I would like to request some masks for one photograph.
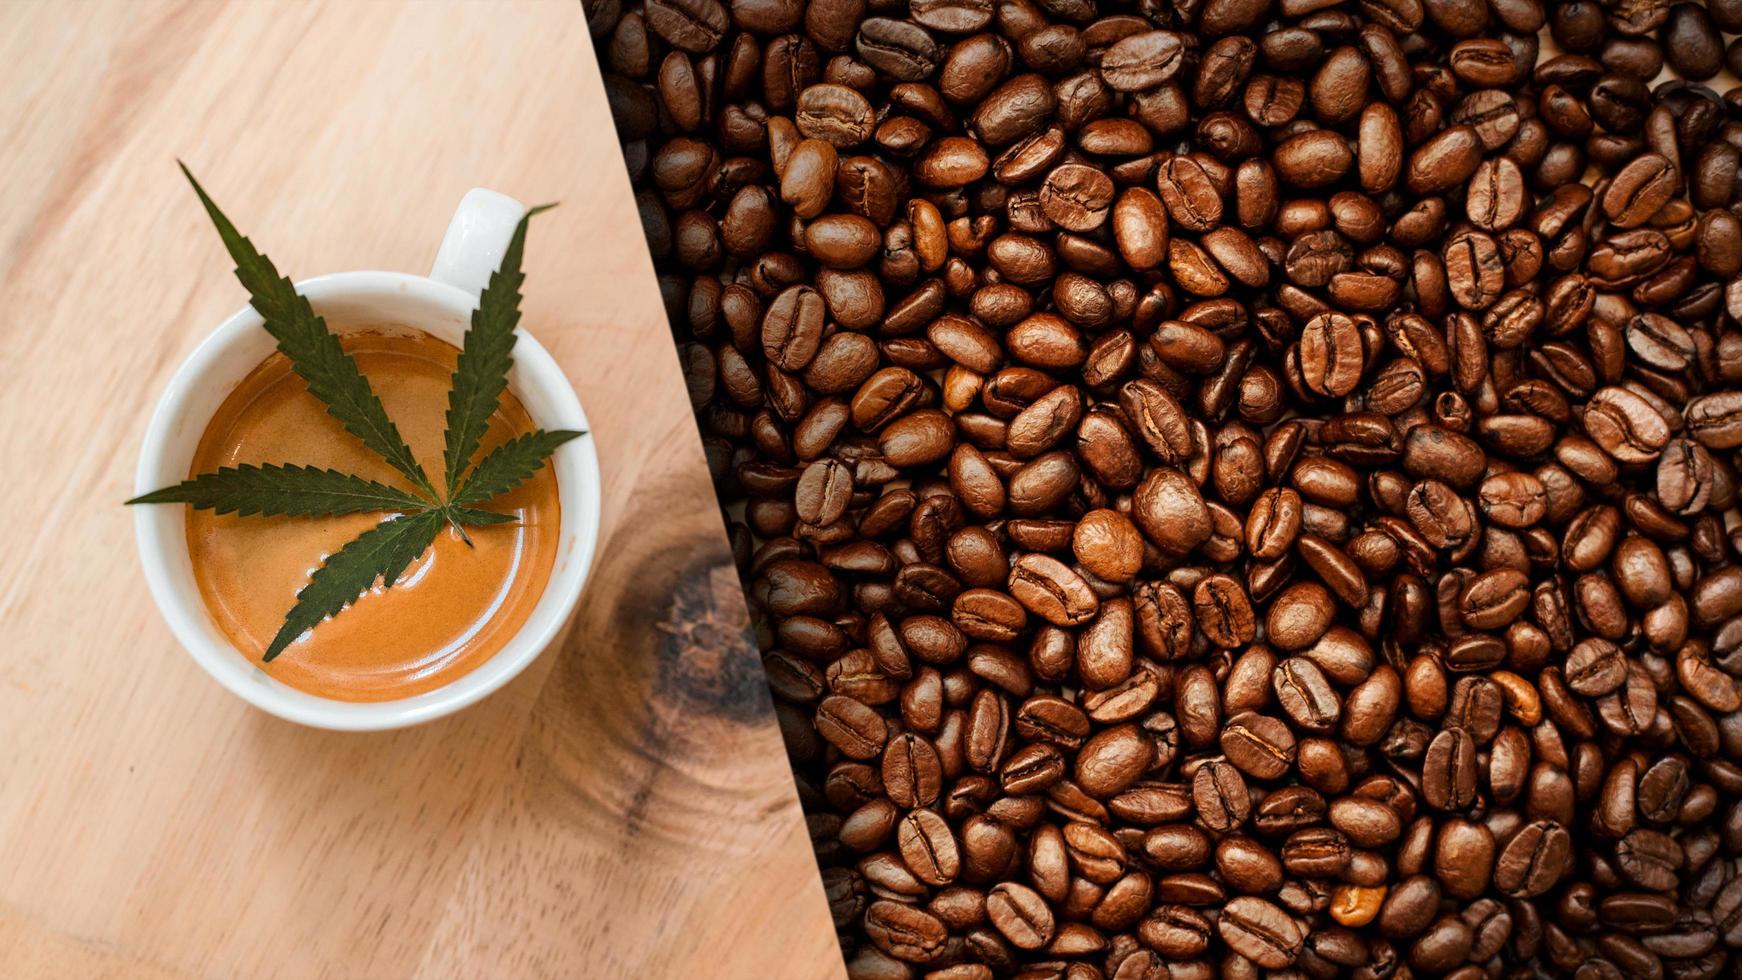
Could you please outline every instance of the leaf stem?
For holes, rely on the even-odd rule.
[[[475,550],[475,546],[473,541],[463,527],[453,515],[449,514],[448,519],[449,524],[468,548]]]

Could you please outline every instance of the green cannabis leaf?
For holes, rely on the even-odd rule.
[[[434,489],[353,359],[288,278],[279,276],[273,264],[236,230],[184,165],[180,167],[192,184],[234,262],[237,279],[249,293],[251,306],[263,317],[264,325],[311,391],[348,430],[432,497]]]
[[[385,510],[419,511],[428,508],[430,500],[391,486],[333,470],[294,465],[243,465],[236,467],[220,467],[217,471],[200,475],[181,484],[134,498],[125,503],[186,503],[195,508],[212,510],[218,514],[236,513],[240,516],[326,516]]]
[[[514,523],[516,517],[478,507],[530,478],[560,445],[584,433],[536,430],[504,442],[467,473],[506,387],[519,312],[522,255],[529,218],[553,205],[533,207],[519,220],[501,264],[481,294],[452,376],[444,451],[444,498],[432,484],[353,359],[308,302],[230,222],[183,164],[182,169],[212,220],[265,327],[309,390],[349,432],[410,481],[413,491],[333,470],[294,464],[244,465],[219,469],[126,501],[130,504],[185,503],[194,508],[241,516],[321,517],[374,511],[393,514],[325,558],[301,591],[262,659],[270,662],[306,631],[349,606],[378,583],[386,590],[431,545],[444,525],[450,525],[470,545],[464,528]]]
[[[263,660],[270,661],[301,634],[352,603],[380,578],[384,589],[392,586],[404,569],[432,543],[446,520],[441,510],[427,510],[420,513],[391,518],[355,538],[325,560],[322,566],[311,574],[308,585],[298,592],[295,604],[265,652]]]
[[[454,506],[450,508],[452,518],[460,525],[469,526],[488,526],[516,522],[517,518],[511,515],[485,510],[466,507]]]
[[[445,447],[445,491],[453,495],[462,473],[479,446],[505,385],[518,318],[519,288],[525,278],[520,269],[528,217],[550,208],[550,204],[530,209],[515,230],[498,269],[491,276],[480,296],[480,305],[473,313],[452,378],[446,422]]]
[[[530,477],[556,448],[583,433],[570,430],[539,430],[507,441],[486,456],[452,497],[453,504],[461,506],[480,503],[499,495]]]

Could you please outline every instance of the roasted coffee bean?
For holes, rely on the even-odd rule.
[[[1627,879],[1642,888],[1659,891],[1669,891],[1677,886],[1684,853],[1682,846],[1672,837],[1657,831],[1641,828],[1629,833],[1615,845],[1616,866]]]
[[[703,54],[719,44],[729,24],[727,9],[715,0],[656,0],[645,11],[647,25],[663,40],[677,48],[695,54]]]
[[[1271,680],[1278,704],[1298,727],[1309,732],[1328,732],[1335,728],[1343,714],[1340,698],[1317,663],[1309,655],[1284,659],[1272,672]]]
[[[1249,599],[1243,586],[1231,576],[1213,574],[1199,582],[1193,591],[1193,605],[1198,625],[1213,644],[1228,648],[1239,648],[1252,641],[1256,634],[1257,623]]]
[[[1369,848],[1380,847],[1394,842],[1402,831],[1401,821],[1396,812],[1383,802],[1359,797],[1345,797],[1331,802],[1329,817],[1331,824],[1344,833],[1355,846]]]
[[[1311,190],[1334,184],[1347,173],[1355,156],[1346,138],[1328,130],[1311,130],[1295,136],[1277,145],[1271,159],[1277,173],[1282,180],[1298,188]]]
[[[1229,719],[1221,731],[1220,746],[1231,763],[1245,773],[1261,780],[1274,780],[1286,774],[1295,764],[1296,741],[1286,724],[1277,719],[1252,712],[1242,712]]]
[[[1516,898],[1531,898],[1545,893],[1557,883],[1572,865],[1571,838],[1562,826],[1552,821],[1539,821],[1524,826],[1507,843],[1499,855],[1494,871],[1494,884],[1503,893]]]
[[[1434,871],[1449,896],[1466,900],[1475,898],[1489,886],[1494,866],[1496,841],[1488,826],[1455,816],[1441,825],[1436,836],[1432,861]]]
[[[918,0],[910,5],[910,12],[914,19],[925,27],[952,34],[967,34],[981,29],[991,21],[993,14],[992,4],[983,0]]]
[[[1426,195],[1445,191],[1462,183],[1473,174],[1481,159],[1481,141],[1475,129],[1467,125],[1455,125],[1441,131],[1426,141],[1411,154],[1406,167],[1406,184],[1412,193]]]
[[[836,165],[838,160],[837,152],[831,144],[819,139],[805,139],[791,149],[780,172],[779,195],[781,200],[790,206],[798,217],[811,218],[821,214],[833,196]]]
[[[1223,195],[1212,180],[1203,162],[1191,156],[1176,156],[1168,160],[1159,171],[1157,181],[1160,196],[1169,214],[1180,226],[1195,232],[1207,232],[1217,227],[1223,212]]]
[[[1304,938],[1303,930],[1295,920],[1280,908],[1264,899],[1244,896],[1231,900],[1222,910],[1217,922],[1219,934],[1232,950],[1266,969],[1279,970],[1291,965],[1300,951]]]
[[[1515,621],[1524,611],[1531,599],[1528,575],[1516,569],[1495,569],[1472,577],[1459,596],[1458,614],[1466,626],[1483,630],[1497,630]]]
[[[1633,228],[1645,223],[1674,196],[1680,185],[1680,178],[1671,162],[1659,154],[1647,153],[1632,161],[1615,176],[1600,200],[1604,213],[1618,228]]]
[[[1467,730],[1453,728],[1442,730],[1429,745],[1422,761],[1422,799],[1431,807],[1441,810],[1465,810],[1475,801],[1477,790],[1477,746]]]
[[[928,885],[936,887],[951,883],[960,872],[961,864],[957,843],[947,823],[935,811],[923,809],[912,812],[902,818],[897,828],[897,839],[903,860],[914,877]]]
[[[1612,642],[1598,637],[1581,641],[1568,655],[1563,672],[1567,686],[1575,692],[1590,698],[1601,697],[1621,686],[1627,675],[1627,661],[1620,649]]]
[[[1299,355],[1301,372],[1306,386],[1319,394],[1337,397],[1348,394],[1360,380],[1364,367],[1364,351],[1362,337],[1352,319],[1339,313],[1327,312],[1314,317],[1302,328]]]
[[[1200,819],[1212,830],[1225,832],[1243,824],[1250,814],[1250,797],[1244,780],[1233,766],[1223,762],[1211,761],[1198,769],[1192,785],[1192,795]]]
[[[1084,515],[1073,530],[1072,543],[1074,555],[1083,567],[1101,579],[1116,582],[1130,581],[1141,570],[1143,559],[1143,540],[1137,529],[1125,515],[1111,509],[1099,509]]]
[[[854,46],[861,57],[875,69],[893,78],[908,82],[917,82],[929,77],[936,70],[941,53],[935,40],[919,25],[910,22],[874,17],[861,22]]]
[[[1742,445],[1742,390],[1726,390],[1692,399],[1684,408],[1683,417],[1690,434],[1696,441],[1710,449],[1727,449]]]
[[[1117,794],[1136,782],[1148,770],[1154,759],[1154,742],[1136,726],[1128,724],[1105,730],[1085,743],[1077,756],[1074,780],[1083,791],[1096,798],[1106,798]]]
[[[949,936],[948,927],[934,915],[922,909],[894,900],[880,900],[871,903],[865,910],[863,924],[867,938],[879,949],[898,960],[915,963],[928,963],[942,955]]]
[[[1720,70],[1722,62],[1720,35],[1704,7],[1690,3],[1679,3],[1670,7],[1662,31],[1662,43],[1668,64],[1684,77],[1696,81],[1710,78]]]
[[[923,737],[912,733],[903,733],[891,739],[883,754],[881,776],[887,797],[899,806],[909,808],[930,806],[938,800],[943,786],[943,768],[935,747]]]
[[[1335,600],[1328,589],[1316,582],[1307,581],[1291,586],[1274,599],[1266,620],[1266,631],[1271,643],[1285,650],[1305,649],[1326,633],[1336,612]]]
[[[1045,899],[1031,888],[1011,882],[1003,882],[992,888],[987,894],[986,909],[988,921],[1013,945],[1024,950],[1039,949],[1052,940],[1056,927],[1056,920],[1053,911]]]
[[[1156,906],[1147,918],[1137,926],[1137,936],[1143,944],[1163,956],[1185,960],[1202,955],[1209,950],[1212,932],[1211,922],[1203,913],[1183,905],[1164,904]]]
[[[874,758],[882,749],[887,735],[887,725],[876,712],[861,702],[848,697],[836,695],[824,699],[817,709],[816,720],[818,732],[845,755],[858,759]]]
[[[1245,528],[1246,544],[1253,557],[1263,561],[1272,561],[1286,554],[1299,535],[1302,503],[1299,494],[1290,487],[1269,488],[1260,494],[1248,514]]]
[[[1068,567],[1047,555],[1035,553],[1022,556],[1012,566],[1008,586],[1011,595],[1031,613],[1057,626],[1076,626],[1088,621],[1099,610],[1099,604],[1093,592],[1081,576]]]
[[[1180,69],[1184,56],[1184,46],[1180,35],[1170,31],[1148,31],[1131,35],[1121,39],[1108,48],[1101,58],[1101,73],[1105,84],[1116,91],[1127,92],[1149,89],[1166,82]]]
[[[1716,74],[1742,67],[1742,2],[1433,0],[1221,0],[1112,9],[1074,1],[662,0],[645,8],[590,3],[589,22],[706,450],[852,977],[1388,975],[1720,976],[1741,942],[1742,592],[1737,476],[1742,436],[1741,96]]]

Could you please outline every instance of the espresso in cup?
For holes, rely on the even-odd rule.
[[[392,701],[440,688],[485,663],[521,629],[545,590],[558,550],[561,509],[556,475],[545,466],[516,488],[492,501],[490,509],[516,518],[514,523],[443,530],[390,588],[375,585],[342,614],[323,620],[270,661],[259,661],[301,589],[325,557],[391,515],[378,512],[320,517],[219,515],[205,509],[188,511],[187,542],[195,579],[210,616],[232,644],[278,681],[313,695],[343,701]],[[393,467],[349,434],[312,394],[284,355],[276,353],[261,363],[225,400],[204,430],[189,475],[246,464],[296,463],[346,472],[410,491],[415,490]],[[343,341],[426,472],[441,473],[449,387],[459,350],[415,327],[388,325],[346,334]],[[537,427],[512,392],[504,390],[478,455]]]

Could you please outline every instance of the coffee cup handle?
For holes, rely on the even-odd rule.
[[[497,269],[510,242],[516,226],[526,211],[526,207],[512,197],[484,188],[474,188],[465,194],[449,224],[429,277],[476,295],[487,285],[490,275]]]

